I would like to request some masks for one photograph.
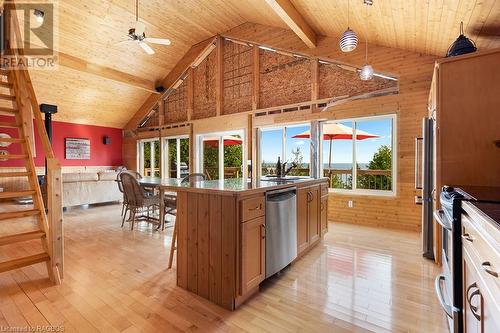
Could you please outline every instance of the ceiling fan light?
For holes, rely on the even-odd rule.
[[[345,52],[349,52],[353,51],[356,47],[358,43],[358,38],[355,32],[348,27],[348,28],[342,35],[340,39],[339,44],[341,51]]]
[[[372,66],[368,64],[364,65],[366,66],[363,66],[359,73],[360,80],[367,81],[372,79],[374,75],[374,71]]]
[[[38,23],[43,23],[44,21],[44,12],[38,9],[34,9],[33,15],[34,15]]]

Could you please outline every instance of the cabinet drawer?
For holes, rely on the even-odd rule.
[[[240,221],[243,222],[262,216],[264,216],[265,212],[265,196],[258,196],[256,197],[249,198],[240,201]]]

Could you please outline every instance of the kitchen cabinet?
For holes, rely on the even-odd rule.
[[[249,291],[258,286],[265,278],[265,217],[259,217],[241,224],[241,285],[240,295],[244,295]]]
[[[299,256],[309,249],[313,245],[320,240],[321,234],[321,218],[322,214],[320,210],[321,209],[320,200],[321,188],[319,184],[314,186],[301,188],[297,189],[297,227],[298,225],[297,236],[298,254]]]
[[[500,261],[498,244],[500,239],[500,233],[498,228],[484,219],[472,204],[464,203],[465,212],[462,216],[462,228],[463,280],[463,311],[464,329],[466,333],[487,333],[500,332],[500,301],[499,297],[500,291],[499,265]]]
[[[320,202],[320,234],[322,238],[328,231],[328,195],[324,196],[322,196]]]

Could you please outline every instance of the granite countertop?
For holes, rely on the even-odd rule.
[[[292,178],[275,181],[276,180],[260,180],[251,182],[246,179],[240,178],[220,180],[210,180],[188,183],[182,183],[182,179],[177,179],[173,178],[167,179],[163,179],[152,177],[145,177],[139,181],[144,185],[159,186],[163,188],[163,189],[176,191],[213,192],[225,192],[228,194],[235,194],[249,191],[270,190],[289,187],[299,184],[311,182],[320,182],[326,180],[326,178],[315,179],[311,178]]]

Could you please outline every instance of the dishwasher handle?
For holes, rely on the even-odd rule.
[[[277,202],[287,200],[295,196],[296,196],[296,188],[294,187],[290,187],[292,188],[288,188],[272,191],[270,191],[266,193],[266,201],[271,202]]]

